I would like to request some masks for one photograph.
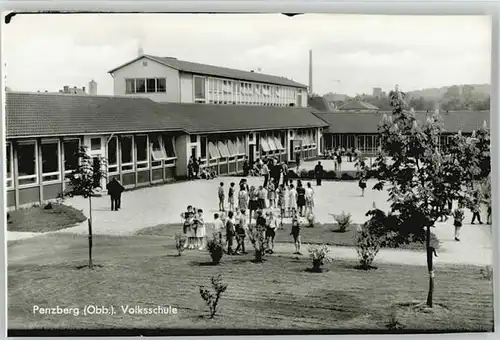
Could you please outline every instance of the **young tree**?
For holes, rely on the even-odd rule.
[[[89,268],[93,268],[92,259],[92,198],[95,194],[96,189],[102,188],[101,182],[107,175],[106,170],[106,159],[102,157],[91,157],[87,152],[88,147],[84,146],[79,148],[77,155],[78,161],[78,167],[68,175],[71,185],[71,189],[65,194],[73,196],[81,194],[84,198],[88,198],[89,206],[88,228],[89,256]]]
[[[466,188],[462,185],[471,176],[477,178],[481,175],[477,172],[463,171],[471,162],[479,164],[478,151],[469,146],[474,143],[464,144],[468,141],[459,136],[455,137],[457,144],[443,152],[439,150],[439,135],[444,132],[440,116],[437,112],[431,115],[422,123],[417,120],[414,112],[405,110],[404,93],[397,88],[389,94],[393,111],[392,116],[384,116],[378,130],[381,142],[378,155],[371,169],[367,169],[367,176],[378,179],[373,189],[382,190],[388,183],[390,210],[387,215],[373,210],[366,213],[371,217],[372,225],[382,226],[378,233],[392,236],[388,242],[394,245],[406,243],[411,240],[425,242],[429,277],[429,289],[426,303],[428,307],[432,307],[434,284],[433,256],[437,255],[431,240],[431,230],[438,218],[443,217],[448,213],[444,207],[450,201],[466,197]],[[484,143],[483,152],[489,151],[489,146]],[[467,157],[473,157],[468,162],[462,163]],[[487,131],[483,131],[486,140]]]

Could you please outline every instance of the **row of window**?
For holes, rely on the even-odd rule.
[[[126,84],[126,90],[125,90],[127,94],[142,93],[166,93],[166,78],[136,78],[134,79],[125,79]]]
[[[291,104],[298,106],[302,106],[302,96],[301,91],[294,88],[254,83],[219,79],[208,77],[194,76],[194,96],[195,102],[201,103],[228,104],[246,104],[276,106],[288,106]],[[208,86],[208,94],[206,89]]]
[[[78,153],[80,145],[80,139],[72,139],[64,140],[62,144],[58,139],[47,139],[38,144],[36,140],[22,141],[17,142],[17,163],[18,185],[22,186],[38,184],[38,167],[41,160],[42,183],[61,182],[61,175],[67,175],[78,166]],[[123,172],[132,171],[139,169],[155,168],[164,166],[174,166],[177,157],[173,137],[166,135],[155,135],[150,137],[146,135],[139,135],[135,136],[124,136],[111,138],[108,143],[107,154],[108,174],[117,174],[119,165]],[[6,153],[7,159],[6,163],[7,183],[8,188],[13,188],[13,156],[12,143],[6,142]],[[101,138],[91,138],[91,150],[99,150],[101,146]],[[63,168],[62,170],[60,157],[62,157]]]
[[[227,158],[234,157],[240,157],[246,155],[246,149],[243,137],[236,137],[225,140],[219,140],[213,139],[208,142],[208,147],[209,155],[211,160],[215,160],[219,159],[223,161]],[[202,156],[203,159],[203,153]]]
[[[18,186],[38,184],[38,162],[41,161],[42,179],[43,182],[56,182],[61,180],[61,173],[68,174],[77,167],[78,161],[77,155],[80,143],[80,139],[74,139],[64,140],[62,144],[63,169],[60,168],[61,143],[57,140],[42,140],[39,149],[37,141],[33,140],[27,141],[20,141],[17,145],[17,162]],[[7,159],[6,163],[7,183],[8,188],[13,187],[13,163],[12,165],[13,155],[12,144],[7,141],[6,148],[6,155]]]

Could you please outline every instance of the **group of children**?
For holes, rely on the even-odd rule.
[[[205,245],[206,232],[206,228],[203,216],[203,209],[196,209],[190,205],[187,207],[187,211],[181,214],[181,218],[183,219],[183,234],[185,235],[186,239],[184,246],[184,248],[193,249],[198,248],[199,250],[203,250]]]
[[[229,211],[249,211],[249,219],[255,218],[254,213],[259,210],[279,208],[280,216],[283,218],[292,217],[292,210],[298,211],[299,216],[303,217],[313,213],[314,201],[314,191],[310,182],[304,187],[301,180],[297,180],[296,188],[292,181],[289,181],[288,185],[281,184],[277,186],[272,178],[266,187],[262,185],[258,187],[253,186],[249,187],[244,178],[240,182],[240,188],[237,199],[238,207],[235,206],[236,198],[236,185],[234,182],[230,183],[227,195],[227,202],[229,206]],[[226,212],[225,208],[226,196],[224,188],[224,182],[220,182],[218,190],[219,207],[219,211]]]

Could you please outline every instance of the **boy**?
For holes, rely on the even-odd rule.
[[[236,183],[232,182],[229,189],[228,196],[229,209],[230,211],[234,211],[234,204],[235,188],[235,184]]]
[[[224,228],[224,224],[222,220],[219,218],[219,214],[217,213],[214,214],[213,229],[214,233],[222,240],[222,229]]]
[[[224,183],[222,182],[220,182],[220,185],[218,190],[219,204],[219,211],[225,212],[224,205],[224,200],[225,196],[224,189]]]
[[[300,222],[298,218],[296,209],[293,209],[292,212],[293,217],[292,218],[292,227],[290,235],[294,236],[293,237],[296,251],[293,253],[299,255],[303,255],[300,251],[301,244],[300,235],[300,226],[301,228]]]
[[[226,228],[227,250],[227,254],[229,255],[233,255],[235,254],[232,249],[235,233],[235,229],[233,216],[234,216],[232,211],[228,212],[228,217],[226,221]]]
[[[271,210],[266,213],[268,217],[266,221],[266,231],[265,233],[268,250],[267,252],[272,255],[274,252],[275,239],[276,231],[278,228],[278,223]]]
[[[258,193],[257,192],[258,201],[258,205],[257,205],[259,209],[265,209],[266,207],[265,201],[266,193],[266,192],[263,186],[259,186]]]
[[[183,221],[183,233],[185,237],[185,241],[184,248],[186,248],[190,245],[189,232],[191,228],[190,222],[189,219],[192,212],[192,205],[188,205],[185,213],[181,213],[182,223]]]

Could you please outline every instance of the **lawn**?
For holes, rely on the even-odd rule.
[[[401,303],[425,299],[427,286],[427,269],[423,267],[382,264],[376,270],[366,271],[354,269],[355,261],[337,261],[326,266],[327,271],[320,274],[306,272],[311,265],[309,259],[277,254],[268,257],[264,264],[251,263],[252,254],[241,256],[224,256],[220,266],[210,266],[208,253],[191,250],[178,257],[171,238],[158,236],[143,236],[122,237],[94,236],[94,261],[104,267],[93,269],[76,269],[78,265],[85,264],[87,257],[87,237],[62,234],[55,234],[8,243],[8,329],[91,329],[106,328],[191,329],[199,331],[229,329],[265,330],[277,332],[281,330],[342,332],[349,331],[387,331],[391,318],[401,324],[406,332],[425,331],[491,331],[493,327],[493,297],[492,282],[480,275],[480,268],[471,266],[437,266],[435,302],[438,306],[435,313],[418,313],[407,307],[396,307]],[[207,309],[199,293],[199,285],[209,286],[210,277],[220,273],[228,287],[221,300],[218,314],[213,320],[207,319]],[[81,310],[88,304],[114,306],[117,313],[113,315],[92,315],[82,316],[33,314],[33,305],[52,307],[77,307]],[[121,313],[120,307],[125,305],[146,307],[171,306],[179,309],[176,315],[130,315]]]
[[[339,232],[337,224],[316,224],[314,228],[306,227],[301,228],[301,239],[303,243],[318,244],[324,243],[329,245],[342,246],[355,246],[355,237],[357,225],[352,225],[344,232]],[[182,226],[179,224],[163,224],[156,226],[143,229],[137,232],[138,235],[155,235],[172,237],[173,238],[176,233],[182,232]],[[284,224],[283,229],[277,231],[275,242],[294,243],[293,238],[290,234],[291,228],[290,224]],[[425,244],[418,242],[413,242],[408,244],[402,245],[398,248],[419,251],[425,251]],[[209,223],[208,226],[207,235],[211,235],[212,232]],[[433,234],[434,238],[437,240],[436,236]]]
[[[86,216],[79,210],[67,205],[54,203],[50,203],[50,205],[37,205],[27,208],[25,208],[10,212],[10,218],[7,227],[7,231],[22,232],[46,232],[64,229],[86,220]]]

